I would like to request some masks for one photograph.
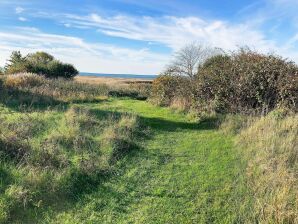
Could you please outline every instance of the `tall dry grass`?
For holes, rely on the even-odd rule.
[[[38,75],[29,73],[19,73],[21,74],[10,75],[2,77],[2,86],[0,89],[2,96],[2,100],[4,95],[6,95],[6,101],[11,101],[12,97],[16,103],[20,104],[24,101],[35,101],[32,103],[45,103],[45,101],[50,101],[71,102],[75,102],[92,101],[96,100],[102,96],[108,96],[108,87],[103,84],[99,85],[95,85],[75,82],[74,80],[67,80],[62,78],[52,79],[48,79],[43,76]]]
[[[259,118],[241,131],[237,139],[237,145],[240,147],[242,155],[247,159],[248,163],[246,171],[248,184],[253,193],[253,214],[254,220],[258,223],[298,223],[298,115],[284,115],[283,112],[273,111],[267,116]]]

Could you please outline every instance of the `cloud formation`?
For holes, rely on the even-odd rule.
[[[3,64],[13,50],[20,50],[24,55],[36,51],[45,51],[51,53],[59,59],[76,65],[81,71],[96,72],[117,73],[120,71],[123,73],[156,74],[167,63],[167,56],[153,53],[144,48],[139,50],[134,50],[127,48],[122,48],[100,43],[89,43],[80,38],[70,36],[50,34],[42,32],[35,28],[27,27],[25,28],[18,28],[13,31],[0,31],[0,64]]]
[[[296,13],[298,9],[298,2],[294,0],[263,0],[262,4],[258,2],[247,6],[238,12],[239,19],[235,22],[223,19],[212,19],[199,16],[169,16],[165,15],[151,16],[143,16],[128,14],[115,13],[111,16],[103,13],[85,13],[87,14],[58,12],[53,13],[38,9],[34,9],[18,7],[14,8],[17,15],[16,19],[23,22],[27,21],[26,24],[39,19],[45,20],[49,23],[63,25],[64,29],[63,34],[46,33],[34,28],[19,28],[0,31],[0,65],[3,65],[3,58],[7,58],[9,53],[13,50],[21,50],[25,53],[40,50],[48,51],[60,59],[73,63],[82,71],[96,72],[127,73],[155,74],[160,72],[170,59],[172,53],[188,43],[195,41],[203,44],[221,48],[227,51],[234,50],[241,46],[248,46],[262,52],[275,52],[298,62],[298,17]],[[77,31],[82,29],[94,32],[94,36],[110,38],[115,41],[111,44],[105,44],[100,41],[92,42],[85,36],[65,35],[69,31],[74,31],[79,35]],[[124,39],[139,43],[133,47],[120,43]],[[288,29],[280,35],[281,30],[283,31],[286,20]],[[131,4],[135,4],[136,0],[126,0]]]
[[[19,14],[23,12],[24,10],[25,12],[25,9],[21,7],[16,7],[15,11],[17,15],[18,14]]]
[[[186,44],[195,41],[203,44],[221,48],[227,51],[234,50],[242,46],[247,46],[265,53],[276,53],[292,59],[298,62],[298,55],[295,44],[298,41],[295,39],[296,33],[287,40],[281,43],[274,39],[269,39],[268,35],[262,30],[262,26],[254,21],[234,24],[221,20],[208,20],[198,17],[176,17],[172,16],[154,17],[138,17],[123,15],[119,15],[111,17],[104,17],[97,14],[90,14],[85,16],[71,15],[68,14],[63,16],[63,20],[68,24],[68,27],[90,29],[94,29],[108,36],[130,39],[131,40],[146,41],[152,43],[156,42],[168,47],[174,51],[178,50]],[[272,14],[268,13],[267,19],[276,18]],[[273,0],[276,1],[283,1],[281,0]]]

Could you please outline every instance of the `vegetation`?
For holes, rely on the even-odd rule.
[[[47,53],[43,52],[37,52],[33,54],[28,54],[27,56],[23,57],[19,51],[13,51],[12,54],[5,67],[5,73],[8,74],[25,73],[23,72],[33,73],[41,75],[44,75],[49,78],[56,78],[60,77],[65,78],[72,78],[78,74],[78,72],[73,65],[63,63],[57,60],[51,55]]]
[[[61,105],[65,105],[72,102],[93,102],[100,101],[102,97],[108,95],[108,88],[104,85],[95,85],[79,83],[71,80],[59,79],[48,79],[42,76],[28,73],[21,74],[4,76],[3,76],[0,82],[0,93],[1,91],[0,102],[11,107],[22,107],[26,109]]]
[[[71,81],[55,80],[48,80],[40,76],[29,74],[9,76],[1,79],[0,129],[0,172],[1,176],[0,195],[0,223],[26,222],[30,223],[40,221],[43,212],[52,207],[73,203],[82,195],[92,191],[102,180],[111,174],[117,161],[136,147],[135,139],[140,130],[136,116],[128,114],[108,113],[86,107],[82,104],[88,102],[94,96],[99,97],[106,91],[104,86],[92,86],[75,83]],[[44,97],[52,97],[47,102]],[[79,100],[74,104],[73,99]],[[63,84],[63,91],[59,89]],[[31,98],[32,103],[27,102]],[[41,95],[34,99],[37,94]],[[97,92],[92,92],[97,88]]]
[[[298,147],[298,114],[286,115],[281,111],[274,111],[265,117],[258,118],[255,122],[241,132],[237,139],[237,144],[243,155],[245,155],[248,162],[246,173],[248,178],[248,187],[253,190],[253,201],[254,219],[262,223],[298,223],[297,211],[298,181],[297,175],[298,171]]]
[[[179,66],[168,70],[150,84],[146,83],[115,86],[85,84],[53,75],[48,77],[29,73],[2,75],[0,81],[0,223],[285,223],[292,224],[297,223],[298,165],[297,71],[297,65],[273,55],[265,55],[247,50],[242,50],[229,54],[219,54],[217,50],[206,56],[206,48],[187,46],[172,63]],[[36,69],[36,73],[52,63],[54,58],[44,52],[23,57],[15,51],[11,59],[16,67],[28,62]],[[190,74],[180,66],[188,62],[192,65]],[[192,57],[203,52],[206,57]],[[183,61],[181,55],[190,57]]]
[[[178,102],[189,102],[187,109],[193,109],[198,112],[237,113],[243,113],[266,114],[274,109],[278,107],[287,107],[297,112],[298,70],[297,65],[293,63],[274,55],[266,55],[248,50],[242,49],[229,55],[227,54],[216,55],[207,59],[199,66],[196,74],[191,79],[187,76],[182,76],[171,72],[161,76],[153,83],[153,88],[152,101],[158,104],[169,106]]]

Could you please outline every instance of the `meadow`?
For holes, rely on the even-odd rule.
[[[64,79],[49,79],[32,74],[21,74],[0,77],[0,154],[1,158],[0,169],[0,223],[7,223],[297,223],[297,141],[298,119],[296,113],[289,113],[282,110],[275,110],[264,116],[241,115],[237,114],[203,116],[199,117],[170,108],[155,105],[145,100],[148,95],[148,86],[118,87],[109,87],[104,84],[93,85]]]

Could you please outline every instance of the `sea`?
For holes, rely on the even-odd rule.
[[[79,76],[91,76],[102,77],[117,78],[121,78],[142,79],[152,80],[156,78],[158,76],[156,75],[148,75],[132,74],[113,74],[97,73],[92,73],[80,72]]]

